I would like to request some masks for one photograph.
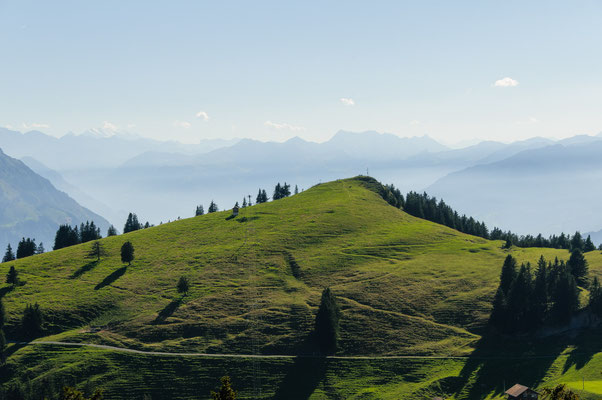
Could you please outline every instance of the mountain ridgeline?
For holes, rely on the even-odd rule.
[[[43,241],[50,248],[58,226],[62,224],[79,224],[94,220],[102,230],[108,228],[109,224],[104,218],[81,206],[66,194],[58,190],[47,180],[36,174],[22,162],[6,155],[0,150],[0,212],[0,243],[5,244],[12,243],[13,247],[24,237],[34,238],[38,244]]]

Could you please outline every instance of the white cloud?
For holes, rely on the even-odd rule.
[[[41,123],[22,123],[22,127],[27,130],[30,129],[34,129],[47,128],[51,127],[47,124]]]
[[[351,98],[340,98],[340,102],[345,105],[348,106],[354,106],[355,104],[354,100]]]
[[[11,130],[13,129],[13,126],[8,124],[4,126],[6,127],[4,128]]]
[[[136,127],[136,124],[131,123],[127,125],[127,127],[128,129],[132,129]]]
[[[408,123],[412,126],[420,125],[421,123],[421,121],[417,120],[413,120]]]
[[[114,124],[108,121],[104,121],[103,124],[102,129],[105,130],[109,131],[114,132],[118,130],[118,127]]]
[[[207,121],[209,120],[209,116],[208,116],[207,112],[203,111],[200,111],[195,114],[197,118],[201,118],[205,121]]]
[[[515,87],[519,85],[519,82],[509,77],[506,77],[495,81],[493,86],[498,87]]]
[[[532,116],[524,120],[515,121],[517,122],[515,123],[519,125],[530,124],[534,124],[539,123],[539,120],[536,118]]]
[[[268,120],[263,124],[266,126],[273,128],[277,130],[281,130],[300,131],[304,131],[305,129],[304,127],[296,126],[291,125],[286,123],[276,123]]]
[[[191,123],[187,122],[188,121],[180,121],[176,120],[173,124],[176,128],[177,127],[186,129],[191,127]]]

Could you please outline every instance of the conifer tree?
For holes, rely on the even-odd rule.
[[[142,229],[142,226],[138,219],[137,215],[134,213],[130,212],[124,226],[123,233],[126,233]]]
[[[508,311],[512,324],[518,329],[528,330],[533,322],[530,317],[532,317],[532,308],[531,301],[533,290],[532,281],[532,277],[529,264],[522,264],[518,273],[508,292],[507,299]]]
[[[177,285],[177,289],[179,293],[185,294],[188,292],[189,288],[189,283],[188,279],[184,276],[181,276],[179,280]]]
[[[60,225],[55,235],[55,240],[54,244],[53,249],[56,250],[78,244],[81,242],[81,236],[77,227],[72,228],[72,227],[66,224],[64,225]]]
[[[6,251],[2,260],[2,262],[7,262],[15,260],[15,255],[10,244],[8,244],[7,247]]]
[[[548,295],[547,284],[548,280],[547,265],[546,261],[542,255],[538,263],[538,268],[536,273],[533,297],[533,304],[535,317],[538,323],[543,322],[548,310]]]
[[[275,187],[272,198],[273,200],[277,200],[282,198],[282,189],[280,184],[279,181]]]
[[[6,276],[6,283],[7,283],[14,286],[18,284],[19,282],[18,273],[14,266],[12,264]]]
[[[333,355],[337,350],[338,345],[339,327],[340,311],[335,297],[329,287],[322,292],[321,302],[316,316],[315,327],[315,333],[318,346],[321,353],[327,355]]]
[[[498,288],[494,297],[492,306],[492,310],[489,321],[493,326],[502,331],[506,330],[507,326],[507,308],[506,297],[501,287]]]
[[[36,246],[36,250],[35,254],[43,254],[45,251],[45,249],[42,242],[41,241],[37,247]]]
[[[579,306],[579,292],[574,278],[567,268],[563,268],[560,275],[554,292],[552,310],[551,310],[553,318],[557,323],[567,323]]]
[[[116,228],[112,225],[110,225],[107,231],[107,237],[114,236],[116,236],[118,234]]]
[[[31,339],[40,336],[42,332],[43,320],[43,316],[39,306],[36,302],[34,305],[28,304],[25,309],[23,315],[21,323],[22,330],[25,337]]]
[[[506,296],[509,290],[517,275],[516,264],[516,260],[510,255],[508,255],[505,260],[502,269],[500,277],[500,287]]]
[[[33,256],[35,253],[37,247],[35,243],[35,239],[26,238],[22,238],[18,245],[16,253],[16,258],[18,259],[26,257]]]
[[[256,204],[260,204],[263,203],[262,199],[263,199],[262,195],[262,191],[260,188],[258,191],[258,194],[256,198]]]
[[[587,286],[588,263],[580,249],[576,249],[572,251],[572,252],[568,262],[567,263],[570,273],[574,276],[576,281],[578,285],[583,286]]]
[[[87,257],[92,258],[96,258],[97,261],[100,261],[100,257],[108,255],[105,249],[103,244],[99,241],[98,240],[93,242],[87,254]]]
[[[216,203],[212,200],[208,209],[208,213],[213,213],[219,211],[219,209]]]
[[[582,251],[583,251],[584,247],[584,242],[581,234],[578,230],[570,241],[571,251],[578,249]]]
[[[128,265],[131,265],[131,263],[134,259],[134,248],[131,242],[127,241],[122,245],[121,250],[121,259],[123,263],[128,263]]]
[[[602,314],[602,289],[599,281],[597,277],[594,277],[590,288],[590,292],[589,301],[588,305],[591,311],[600,317]]]
[[[584,248],[584,252],[588,252],[593,251],[596,249],[595,246],[592,241],[590,236],[589,234],[585,241]]]
[[[225,376],[221,378],[221,386],[220,390],[216,393],[216,392],[211,391],[212,400],[236,400],[236,392],[232,389],[231,385],[231,381],[229,376]]]
[[[204,215],[204,210],[203,205],[199,205],[196,207],[195,216],[199,216]]]
[[[247,206],[247,202],[246,197],[243,197],[242,208],[246,208]]]
[[[299,186],[295,185],[294,193],[296,196],[299,192],[298,187]]]

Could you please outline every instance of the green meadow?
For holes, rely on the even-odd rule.
[[[103,387],[107,398],[208,398],[222,375],[230,375],[242,399],[429,399],[438,394],[455,399],[495,398],[516,381],[537,387],[563,382],[579,390],[585,399],[602,397],[602,332],[592,331],[569,336],[510,339],[492,337],[485,328],[503,260],[510,253],[520,261],[535,264],[539,257],[569,259],[567,250],[502,248],[503,243],[466,235],[446,227],[411,216],[387,204],[374,190],[375,182],[354,178],[322,184],[287,198],[242,209],[235,219],[226,211],[199,216],[100,240],[108,254],[98,262],[86,257],[90,242],[0,265],[0,277],[14,264],[24,284],[13,288],[3,284],[0,288],[8,319],[5,331],[9,340],[17,340],[20,317],[26,305],[37,302],[45,315],[47,336],[38,340],[102,344],[146,351],[251,355],[291,355],[295,358],[273,358],[173,356],[126,353],[97,348],[10,344],[6,364],[0,368],[0,386],[6,390],[18,386],[27,395],[39,399],[66,384],[81,388]],[[330,286],[342,311],[339,358],[316,358],[311,335],[321,291]],[[119,249],[125,241],[132,241],[136,256],[130,267],[121,263]],[[598,251],[586,254],[592,275],[602,276],[602,254]],[[191,288],[185,296],[176,291],[179,277],[187,276]]]

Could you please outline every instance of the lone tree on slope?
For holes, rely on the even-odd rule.
[[[18,273],[15,268],[12,264],[6,276],[6,283],[10,284],[14,286],[18,284],[19,282]]]
[[[188,279],[184,276],[181,276],[179,280],[177,285],[177,289],[179,293],[186,294],[189,290],[189,283]]]
[[[131,265],[131,263],[134,259],[134,248],[131,242],[127,241],[122,245],[121,250],[121,259],[123,263],[128,263],[128,265]]]
[[[33,305],[28,304],[25,309],[23,314],[22,321],[22,328],[24,336],[29,339],[37,337],[42,334],[43,316],[38,304],[37,303]]]
[[[98,262],[102,256],[106,256],[107,254],[103,244],[98,241],[94,241],[96,242],[93,242],[87,255],[88,258],[96,258]]]
[[[2,260],[2,262],[7,262],[15,260],[15,255],[10,244],[8,244],[5,254]]]
[[[230,376],[225,376],[221,378],[221,387],[218,393],[212,391],[211,394],[213,400],[236,400],[236,392],[232,389],[231,385]]]

